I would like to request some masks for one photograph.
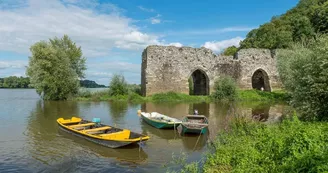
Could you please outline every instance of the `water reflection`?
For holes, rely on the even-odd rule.
[[[184,134],[182,137],[182,141],[184,148],[188,151],[195,151],[203,149],[207,143],[209,134],[207,133],[203,135],[196,135]]]
[[[210,104],[206,103],[197,103],[193,104],[189,104],[189,109],[188,114],[192,115],[194,114],[194,110],[198,110],[198,114],[200,115],[204,115],[204,116],[208,117],[210,113],[209,114],[210,110]]]
[[[271,106],[267,104],[261,104],[253,108],[252,109],[252,117],[253,119],[258,121],[263,122],[267,121],[269,117],[269,113],[270,109]]]
[[[66,139],[67,140],[74,141],[74,143],[77,143],[85,149],[85,151],[92,151],[93,154],[95,154],[100,157],[110,158],[114,158],[120,161],[128,162],[132,163],[136,163],[140,164],[145,162],[147,160],[148,156],[145,152],[141,147],[137,145],[133,145],[122,148],[114,149],[108,148],[85,140],[62,131],[59,131],[60,136]]]
[[[31,157],[47,165],[55,161],[63,155],[63,153],[70,149],[66,147],[60,147],[65,145],[57,140],[57,136],[58,128],[56,120],[60,117],[68,118],[72,116],[79,116],[77,104],[74,102],[66,102],[44,101],[38,101],[34,110],[33,110],[28,118],[28,124],[26,133],[24,134],[28,136],[28,148],[31,154]]]
[[[178,134],[177,130],[167,129],[158,129],[154,127],[151,126],[145,122],[142,122],[141,126],[142,130],[142,133],[151,136],[156,136],[157,138],[164,139],[168,141],[177,139],[179,138],[179,134]]]
[[[128,103],[126,102],[122,102],[116,101],[114,102],[108,102],[108,106],[109,110],[113,123],[119,123],[124,120],[128,109]]]
[[[206,149],[208,141],[213,141],[218,133],[228,127],[230,122],[236,115],[240,115],[257,118],[258,120],[268,122],[276,122],[285,114],[289,107],[283,104],[274,104],[264,105],[261,103],[250,102],[236,103],[215,103],[185,104],[163,103],[128,104],[124,102],[78,102],[62,101],[64,102],[39,101],[38,97],[34,98],[22,99],[20,91],[18,94],[11,98],[12,93],[7,94],[5,101],[1,99],[3,124],[0,127],[1,133],[0,158],[0,172],[12,170],[28,170],[33,170],[30,172],[46,171],[55,172],[104,172],[104,170],[110,172],[122,172],[126,171],[137,172],[161,172],[161,165],[172,160],[172,153],[187,152],[191,161],[199,160],[202,154]],[[102,123],[112,125],[117,124],[118,127],[130,129],[136,132],[146,134],[150,136],[150,140],[145,143],[139,151],[139,146],[135,146],[117,149],[112,149],[104,147],[66,133],[59,130],[55,119],[60,117],[69,118],[72,116],[82,117],[90,120],[95,117],[101,118]],[[175,118],[182,119],[185,115],[193,113],[194,109],[198,109],[199,113],[206,116],[209,120],[209,133],[206,135],[191,135],[186,134],[181,137],[175,130],[165,130],[157,129],[140,120],[136,113],[140,106],[142,111],[151,112],[155,111]],[[36,93],[33,89],[31,92]]]

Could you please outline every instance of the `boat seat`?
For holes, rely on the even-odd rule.
[[[95,123],[85,123],[87,124],[83,124],[71,125],[67,127],[71,127],[69,128],[83,127],[88,126],[95,125]]]
[[[84,130],[85,133],[93,132],[105,130],[111,129],[111,127],[107,126],[103,127],[102,127],[90,129]]]
[[[130,135],[130,132],[132,131],[125,129],[123,131],[115,132],[116,133],[102,134],[98,135],[102,137],[102,138],[109,139],[129,139]]]
[[[81,118],[73,117],[70,119],[66,119],[66,120],[62,118],[60,118],[58,119],[60,123],[65,124],[63,125],[78,123],[82,121],[82,119]]]

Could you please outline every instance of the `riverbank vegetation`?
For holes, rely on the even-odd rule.
[[[286,89],[291,95],[291,103],[299,112],[304,119],[309,120],[328,120],[328,105],[326,104],[328,101],[328,35],[324,35],[310,41],[306,44],[297,44],[293,46],[293,48],[286,50],[281,50],[278,55],[278,69],[283,83]]]
[[[296,115],[290,117],[286,117],[281,123],[268,125],[258,123],[246,118],[237,117],[228,130],[220,133],[215,140],[209,147],[209,153],[204,161],[195,162],[188,164],[184,164],[179,172],[267,172],[323,172],[328,171],[328,167],[326,163],[328,162],[327,148],[328,136],[328,122],[301,122]]]
[[[0,88],[11,88],[9,89],[19,88],[23,89],[28,88],[33,88],[31,84],[30,83],[30,78],[28,77],[24,77],[10,76],[8,77],[0,78]],[[95,81],[89,80],[79,80],[80,84],[80,87],[85,88],[106,88],[106,86],[97,84]]]
[[[141,102],[180,102],[195,103],[204,102],[229,101],[256,101],[273,102],[277,102],[286,101],[288,98],[285,92],[283,91],[266,92],[257,90],[239,90],[236,85],[233,79],[228,77],[221,78],[216,81],[214,91],[211,95],[207,96],[201,96],[191,95],[180,93],[171,92],[154,94],[150,96],[145,97],[141,96],[141,90],[140,85],[134,85],[128,84],[125,80],[123,75],[114,74],[108,88],[101,91],[93,92],[86,89],[81,89],[77,97],[73,99],[79,100],[88,101],[118,101]]]
[[[27,77],[23,77],[9,76],[11,77],[0,78],[0,88],[32,88],[30,84],[30,79]]]

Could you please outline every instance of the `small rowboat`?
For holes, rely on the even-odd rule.
[[[208,130],[208,119],[203,115],[188,115],[184,117],[181,124],[181,132],[182,134],[187,133],[192,133],[203,134],[207,132]]]
[[[110,148],[117,148],[136,143],[144,141],[148,141],[149,137],[145,135],[136,133],[126,129],[121,129],[101,124],[97,122],[94,122],[75,117],[70,118],[72,119],[66,119],[60,118],[56,120],[61,130],[65,131],[72,134],[90,141]]]
[[[170,117],[156,112],[148,113],[142,112],[140,113],[143,120],[149,124],[157,128],[162,129],[166,128],[166,129],[170,128],[174,128],[179,126],[182,122],[182,121],[175,118]]]

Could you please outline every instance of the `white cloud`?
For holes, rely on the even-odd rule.
[[[157,24],[161,23],[161,20],[157,18],[152,18],[151,20],[151,24]]]
[[[174,42],[176,43],[170,43],[169,45],[178,47],[182,47],[184,45],[178,42]]]
[[[20,69],[24,68],[27,64],[27,62],[25,61],[0,61],[0,69],[10,69],[8,68],[15,69]]]
[[[161,23],[161,18],[160,20],[161,15],[159,14],[158,14],[155,16],[150,18],[151,24],[157,24]]]
[[[95,80],[102,84],[108,85],[109,82],[111,78],[114,73],[123,74],[128,82],[131,83],[140,83],[141,75],[141,64],[137,64],[125,62],[115,61],[111,61],[113,62],[108,62],[90,63],[87,68],[93,69],[97,69],[88,71],[86,75],[87,79]]]
[[[201,46],[209,49],[210,49],[215,52],[220,52],[224,49],[231,46],[235,46],[238,47],[241,40],[242,42],[243,38],[239,37],[237,37],[230,39],[226,40],[218,41],[205,42],[205,44]]]
[[[138,6],[139,9],[146,12],[155,12],[155,10],[150,8],[146,8],[142,6]]]
[[[166,32],[166,35],[190,35],[208,35],[219,34],[233,32],[247,32],[255,28],[256,27],[225,27],[227,28],[210,29],[206,29],[190,30],[178,31],[174,31]]]
[[[0,7],[0,51],[12,51],[27,54],[29,51],[29,47],[36,42],[43,40],[47,40],[56,36],[61,37],[66,34],[81,47],[85,56],[90,57],[108,55],[113,48],[129,49],[134,50],[140,50],[151,44],[163,44],[158,40],[158,36],[141,32],[136,26],[132,25],[132,19],[120,15],[119,8],[112,4],[107,4],[108,9],[99,11],[99,8],[106,6],[106,4],[100,4],[94,0],[64,0],[64,3],[58,0],[51,0],[47,1],[41,0],[29,0],[27,1],[16,1],[21,4],[4,2],[2,5],[5,9]]]

